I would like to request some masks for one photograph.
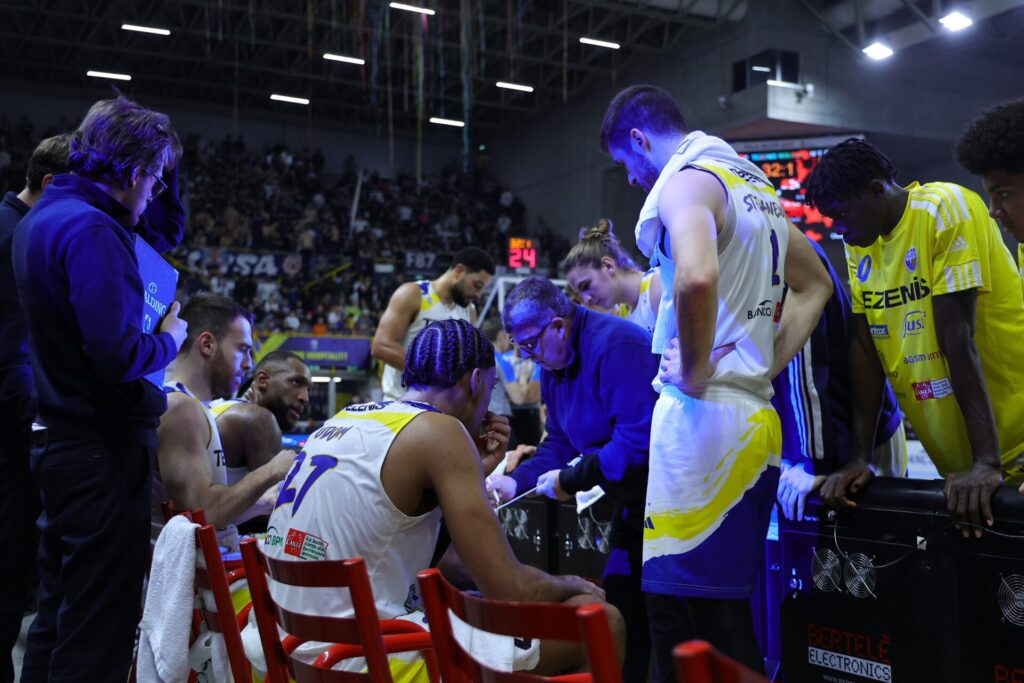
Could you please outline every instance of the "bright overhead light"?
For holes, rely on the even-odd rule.
[[[590,45],[618,50],[621,46],[618,43],[606,41],[585,37],[579,37],[579,43]]]
[[[309,99],[305,98],[276,94],[271,94],[270,99],[272,100],[297,104],[308,105],[310,101]]]
[[[513,83],[499,81],[495,84],[500,88],[530,93],[534,92],[534,88],[531,86]]]
[[[131,81],[131,76],[127,74],[123,74],[108,72],[89,70],[87,72],[87,76],[91,77],[125,81]]]
[[[437,117],[430,117],[429,121],[434,124],[450,126],[463,128],[466,124],[462,121],[461,121]]]
[[[862,49],[862,52],[870,58],[874,60],[883,60],[892,56],[894,52],[890,47],[882,43],[876,42]]]
[[[121,28],[125,30],[152,34],[165,36],[169,36],[171,32],[167,29],[155,28],[137,25],[127,24],[122,24]]]
[[[390,8],[398,9],[406,11],[414,12],[430,16],[435,14],[434,10],[392,1],[389,5]]]
[[[969,17],[957,11],[954,11],[939,19],[939,22],[948,30],[952,32],[956,32],[969,27],[973,24],[973,20]]]
[[[324,53],[322,59],[360,65],[364,65],[365,61],[364,59],[329,53]]]
[[[751,69],[756,72],[770,73],[772,68],[765,66],[752,66]]]

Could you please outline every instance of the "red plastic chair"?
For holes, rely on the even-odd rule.
[[[692,640],[677,645],[673,650],[679,683],[769,683],[768,679],[714,649],[710,642],[699,640]]]
[[[239,682],[252,680],[251,668],[245,654],[241,638],[241,630],[246,624],[251,603],[235,615],[229,584],[246,577],[244,569],[224,570],[215,528],[209,524],[196,529],[197,550],[205,562],[205,568],[197,561],[195,582],[197,590],[208,590],[212,592],[214,603],[212,610],[205,599],[200,600],[200,612],[210,632],[219,633],[224,639],[233,679]]]
[[[267,666],[266,683],[289,683],[290,678],[299,683],[348,683],[354,681],[377,683],[393,683],[387,653],[421,651],[426,662],[431,681],[440,681],[430,634],[412,622],[401,620],[379,620],[364,559],[308,561],[284,560],[267,557],[259,547],[256,539],[245,539],[241,545],[256,620]],[[309,615],[293,612],[276,604],[269,590],[268,578],[289,586],[349,588],[355,616],[347,618]],[[311,665],[291,656],[297,646],[306,641],[335,643]],[[335,671],[330,668],[342,659],[365,657],[367,673]],[[282,640],[279,636],[278,625],[289,634]]]
[[[455,589],[436,568],[420,572],[418,578],[432,636],[445,683],[520,683],[546,681],[562,681],[568,683],[621,683],[621,665],[616,657],[614,643],[604,605],[590,604],[579,607],[553,603],[528,603],[495,601],[471,596]],[[476,628],[500,635],[579,642],[584,644],[591,673],[546,677],[520,672],[499,672],[484,666],[466,652],[454,637],[448,614],[449,610],[465,622]]]

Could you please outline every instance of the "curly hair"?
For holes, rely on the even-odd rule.
[[[958,162],[971,173],[981,175],[994,170],[1002,170],[1014,174],[1024,173],[1024,98],[997,105],[981,113],[968,127],[957,143],[955,152]]]
[[[99,101],[92,105],[79,127],[72,135],[67,165],[69,171],[94,181],[104,182],[121,189],[128,189],[136,168],[152,173],[162,165],[166,168],[173,167],[181,155],[182,146],[166,115],[146,108],[127,98],[121,97]]]
[[[606,218],[601,218],[595,227],[587,228],[582,228],[579,233],[579,240],[572,248],[560,265],[561,269],[566,272],[580,266],[599,268],[602,257],[610,257],[615,263],[618,268],[635,271],[639,270],[635,262],[623,248],[620,242],[614,235],[612,222]]]
[[[872,181],[878,180],[891,181],[895,179],[897,172],[892,162],[876,147],[863,139],[849,138],[830,149],[823,157],[807,179],[805,187],[806,200],[811,206],[818,208],[825,203],[845,200],[863,190],[867,189]]]
[[[494,347],[481,331],[465,320],[449,319],[430,323],[415,336],[406,351],[405,368],[402,377],[403,384],[410,388],[448,388],[453,386],[467,373],[475,369],[487,369],[495,366]]]

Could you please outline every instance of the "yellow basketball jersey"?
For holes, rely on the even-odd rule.
[[[1024,401],[1019,400],[1024,387],[1024,366],[1019,361],[1018,349],[1024,336],[1024,309],[1020,277],[983,200],[975,193],[952,183],[911,184],[909,194],[906,211],[894,230],[866,248],[848,247],[847,252],[854,312],[866,315],[877,353],[902,408],[941,474],[970,469],[973,459],[962,413],[953,392],[948,365],[939,345],[933,314],[932,297],[973,289],[978,290],[975,339],[996,422],[1002,461],[1006,464],[1024,451]]]

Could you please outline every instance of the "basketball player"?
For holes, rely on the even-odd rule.
[[[246,475],[234,485],[227,485],[225,460],[216,421],[206,405],[213,399],[226,397],[235,393],[251,366],[251,314],[225,296],[199,292],[190,298],[181,311],[191,330],[176,358],[164,387],[168,395],[168,409],[161,418],[158,430],[157,470],[153,479],[152,518],[154,539],[164,524],[160,503],[171,499],[178,509],[204,509],[209,523],[216,527],[221,544],[233,550],[238,542],[235,523],[269,512],[276,494],[275,485],[284,478],[294,458],[292,450],[282,450],[267,463]]]
[[[642,85],[624,89],[610,103],[601,128],[601,147],[626,170],[629,182],[648,193],[635,233],[640,251],[660,266],[663,292],[654,334],[653,350],[661,355],[678,334],[678,362],[663,364],[657,383],[660,393],[652,420],[649,476],[645,522],[643,584],[646,592],[659,681],[673,681],[671,647],[694,634],[753,669],[763,670],[748,601],[758,570],[779,475],[780,432],[778,416],[771,405],[771,380],[805,344],[833,288],[826,272],[799,232],[789,223],[771,184],[756,166],[739,157],[725,142],[689,128],[672,96],[657,87]],[[783,281],[789,286],[785,310],[782,306]]]
[[[270,520],[265,550],[270,556],[298,560],[341,559],[359,556],[366,560],[380,617],[406,619],[426,627],[415,574],[430,565],[443,515],[454,549],[484,597],[502,600],[568,602],[576,604],[603,600],[603,590],[575,576],[553,576],[520,563],[514,556],[485,493],[480,448],[473,438],[483,421],[496,380],[493,349],[481,332],[463,319],[430,323],[411,340],[404,364],[405,393],[399,401],[356,405],[344,409],[313,434],[287,477]],[[562,643],[530,643],[473,630],[470,649],[494,668],[552,674],[583,665],[581,649]],[[347,592],[276,586],[275,597],[286,608],[305,613],[348,616],[353,612]],[[390,654],[392,674],[396,680],[426,682],[426,672],[419,653]],[[256,670],[264,667],[252,617],[243,635]],[[609,606],[618,652],[622,651],[621,615]],[[327,647],[325,643],[305,643],[296,653],[312,658]]]
[[[970,172],[981,176],[986,192],[990,195],[989,212],[1018,242],[1018,265],[1024,278],[1024,98],[992,107],[972,122],[957,144],[956,153],[958,161]]]
[[[429,322],[446,319],[461,319],[476,323],[475,304],[495,273],[495,264],[487,253],[476,247],[466,247],[455,254],[451,267],[436,280],[405,283],[394,292],[382,317],[372,342],[371,352],[373,357],[385,363],[382,385],[384,400],[397,400],[405,393],[400,381],[404,367],[405,350],[412,338]]]
[[[581,229],[578,241],[561,264],[561,269],[565,271],[570,285],[579,295],[583,305],[626,318],[653,334],[661,293],[661,281],[657,267],[642,273],[612,232],[612,222],[602,218],[595,227]]]
[[[282,449],[282,433],[291,432],[309,404],[309,389],[312,383],[311,373],[303,360],[294,353],[279,350],[271,352],[262,358],[254,371],[252,384],[240,399],[214,400],[209,408],[215,417],[225,459],[227,483],[232,486],[248,473],[257,469],[271,460]]]
[[[957,521],[969,523],[978,537],[993,521],[989,498],[1007,475],[1019,475],[1024,444],[1024,404],[1018,395],[1024,384],[1024,369],[1011,353],[1024,335],[1024,313],[1019,276],[1011,256],[979,195],[953,183],[896,184],[896,168],[882,152],[866,141],[851,138],[829,150],[807,180],[807,200],[829,218],[845,240],[855,319],[850,361],[855,405],[861,408],[855,415],[851,460],[824,483],[820,495],[834,505],[851,506],[847,493],[855,493],[874,476],[867,464],[884,380],[887,375],[902,408],[946,483],[948,510]],[[960,527],[969,536],[967,524]]]

